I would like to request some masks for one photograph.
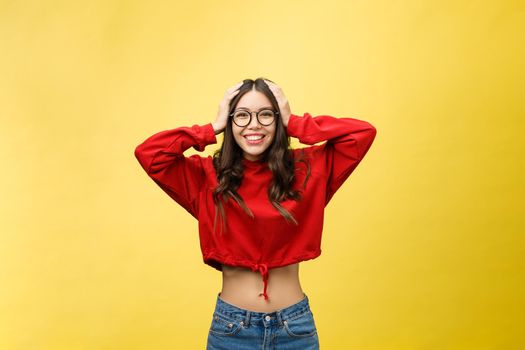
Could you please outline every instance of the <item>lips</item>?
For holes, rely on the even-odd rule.
[[[262,143],[265,136],[266,135],[260,134],[246,134],[248,135],[244,135],[244,137],[246,140],[248,144],[258,144]]]

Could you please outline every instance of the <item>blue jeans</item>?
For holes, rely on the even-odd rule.
[[[319,340],[316,327],[308,298],[305,294],[302,300],[288,307],[269,313],[246,310],[233,305],[220,298],[220,292],[218,294],[207,341],[207,350],[249,350],[253,349],[262,350],[319,350]]]

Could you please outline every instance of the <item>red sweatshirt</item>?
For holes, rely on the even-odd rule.
[[[338,118],[326,115],[312,116],[306,112],[303,117],[291,114],[287,128],[287,134],[310,146],[303,149],[309,160],[311,173],[305,188],[302,187],[306,173],[306,167],[303,162],[295,162],[295,180],[292,188],[300,191],[302,198],[299,202],[288,200],[279,203],[294,216],[299,225],[288,222],[271,204],[267,194],[272,178],[272,173],[266,163],[243,158],[244,172],[242,183],[237,191],[254,214],[253,219],[231,198],[224,206],[227,222],[227,228],[222,235],[218,234],[220,221],[217,217],[217,230],[213,233],[215,210],[212,194],[218,183],[211,156],[204,157],[197,155],[186,157],[182,153],[191,147],[202,152],[206,145],[218,143],[211,123],[161,131],[149,137],[135,149],[135,156],[148,175],[173,199],[198,220],[199,238],[204,262],[222,272],[222,264],[246,267],[261,273],[265,289],[261,294],[268,300],[267,287],[268,269],[279,267],[315,258],[321,254],[321,243],[324,209],[334,194],[362,160],[375,139],[376,129],[368,122],[352,118]],[[293,149],[294,157],[298,157],[300,149]],[[314,145],[322,141],[328,141],[318,145]]]

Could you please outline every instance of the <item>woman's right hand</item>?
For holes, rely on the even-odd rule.
[[[240,86],[245,82],[242,81],[227,89],[222,100],[219,105],[219,108],[216,120],[212,123],[213,129],[214,127],[215,135],[221,133],[225,128],[227,124],[230,105],[231,100],[238,94]]]

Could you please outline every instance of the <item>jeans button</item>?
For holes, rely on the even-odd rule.
[[[272,318],[268,315],[265,317],[266,321],[270,321],[271,319]]]

